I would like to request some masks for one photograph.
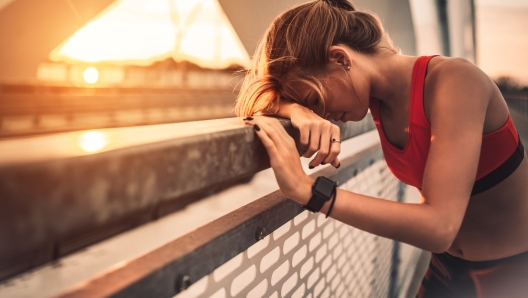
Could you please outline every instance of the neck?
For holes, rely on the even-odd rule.
[[[390,111],[397,110],[406,105],[409,101],[412,78],[412,73],[416,57],[399,55],[399,54],[383,54],[365,57],[365,66],[369,68],[370,93],[371,97],[379,99]]]

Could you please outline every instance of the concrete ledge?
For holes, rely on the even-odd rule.
[[[114,140],[97,154],[88,154],[72,147],[80,132],[0,141],[0,196],[4,202],[0,212],[0,238],[3,244],[0,248],[0,280],[4,279],[57,258],[178,209],[188,203],[248,177],[270,166],[266,152],[250,126],[245,126],[239,117],[207,121],[102,130]],[[362,121],[341,126],[343,140],[375,128],[372,119],[368,117]],[[295,137],[296,133],[287,120],[281,121],[289,133]]]

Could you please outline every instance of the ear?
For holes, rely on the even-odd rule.
[[[329,60],[330,66],[333,66],[342,67],[346,69],[350,69],[351,65],[351,59],[350,55],[346,49],[347,48],[345,48],[341,46],[337,45],[335,46],[331,46],[329,49]]]

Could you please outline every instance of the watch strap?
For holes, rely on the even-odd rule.
[[[308,202],[304,207],[306,209],[312,212],[319,212],[324,204],[329,198],[326,198],[321,195],[316,193],[312,193],[312,196]]]
[[[319,212],[324,204],[326,202],[331,199],[334,195],[336,190],[337,184],[333,181],[323,176],[319,176],[316,180],[312,187],[312,195],[310,199],[307,204],[303,207],[308,210],[312,212]],[[328,187],[331,187],[330,192]]]

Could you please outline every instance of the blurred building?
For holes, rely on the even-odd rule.
[[[7,136],[68,130],[175,122],[235,116],[232,110],[238,84],[258,42],[274,18],[283,11],[305,1],[295,0],[244,1],[240,0],[96,0],[92,1],[58,0],[41,1],[33,0],[5,0],[0,3],[0,39],[3,45],[0,55],[0,136]],[[471,61],[475,60],[474,13],[473,0],[381,0],[375,1],[355,0],[357,8],[377,13],[396,46],[406,55],[439,54],[464,57]]]

